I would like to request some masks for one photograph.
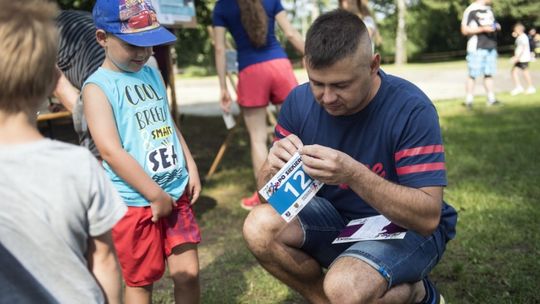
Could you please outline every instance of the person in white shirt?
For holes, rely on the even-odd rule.
[[[532,59],[528,37],[525,33],[525,28],[523,24],[519,23],[514,25],[512,36],[515,37],[515,45],[514,56],[510,59],[513,64],[511,71],[514,84],[514,88],[511,92],[511,95],[517,95],[522,93],[531,94],[536,93],[536,89],[533,87],[531,76],[528,69],[529,63]],[[520,81],[519,74],[520,70],[527,84],[527,89],[524,89]]]

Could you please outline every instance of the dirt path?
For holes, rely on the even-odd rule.
[[[387,73],[402,77],[414,83],[418,86],[433,100],[437,101],[454,98],[464,98],[464,86],[467,73],[467,69],[464,63],[452,68],[427,65],[422,66],[414,65],[410,68],[397,68],[393,66],[384,66],[382,67]],[[189,79],[176,78],[176,91],[178,99],[179,112],[192,115],[213,116],[221,115],[218,102],[219,93],[219,89],[217,77],[205,77],[207,78]],[[502,64],[497,74],[494,78],[495,83],[496,93],[509,92],[513,86],[509,69],[506,64]],[[536,69],[531,73],[535,86],[540,90],[540,70]],[[485,95],[481,80],[477,80],[475,91],[476,95]],[[307,76],[304,71],[298,71],[296,72],[299,83],[307,82]],[[531,64],[534,65],[540,65],[538,61]],[[237,112],[237,107],[233,110]]]

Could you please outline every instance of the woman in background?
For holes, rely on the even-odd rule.
[[[362,19],[368,30],[369,35],[371,39],[373,46],[378,46],[382,43],[382,39],[379,32],[374,18],[368,6],[367,1],[363,0],[340,0],[340,8],[344,9],[357,14],[360,19]]]
[[[220,96],[221,107],[224,112],[230,112],[232,100],[226,82],[226,64],[225,53],[226,35],[227,29],[234,39],[237,49],[239,74],[238,78],[237,101],[242,110],[242,114],[250,137],[250,144],[253,169],[255,176],[266,158],[268,153],[267,142],[266,108],[269,101],[278,106],[284,101],[288,94],[297,84],[291,65],[283,48],[278,41],[275,34],[275,22],[279,25],[286,37],[297,50],[303,55],[304,51],[304,42],[302,37],[292,26],[288,20],[287,14],[279,0],[218,0],[215,6],[213,16],[215,55],[216,68],[218,75],[221,91]],[[241,204],[244,209],[251,209],[260,203],[256,190],[250,197],[242,199]]]

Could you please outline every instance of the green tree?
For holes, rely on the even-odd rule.
[[[92,8],[95,2],[95,0],[57,0],[57,2],[61,8],[62,9],[73,9],[91,11]]]
[[[472,0],[449,0],[445,1],[435,0],[406,0],[407,8],[406,22],[407,44],[406,50],[409,59],[415,60],[426,58],[426,54],[445,52],[444,56],[464,56],[466,40],[460,33],[460,24],[463,12]],[[523,22],[527,28],[540,27],[540,1],[524,0],[493,0],[493,9],[498,21],[502,26],[502,30],[498,37],[501,52],[511,51],[514,40],[511,34],[513,25],[518,21]],[[396,51],[395,43],[397,24],[397,8],[393,0],[373,0],[369,2],[378,14],[384,18],[379,18],[379,27],[383,40],[383,44],[379,49],[385,61],[392,60]],[[432,58],[442,58],[434,56]]]
[[[176,34],[178,38],[175,47],[177,56],[176,63],[179,68],[186,68],[192,66],[197,66],[205,73],[213,71],[214,61],[214,57],[212,44],[207,27],[212,25],[212,11],[215,1],[213,0],[196,0],[195,4],[197,19],[197,25],[193,28],[181,28],[176,30]]]
[[[405,0],[396,0],[396,5],[398,9],[397,12],[398,17],[396,33],[395,61],[394,62],[399,65],[407,62],[407,35],[406,24],[407,24],[406,20],[407,8]]]

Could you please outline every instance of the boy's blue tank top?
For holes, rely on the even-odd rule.
[[[100,68],[88,78],[85,84],[92,83],[100,87],[107,97],[111,106],[122,147],[139,163],[148,175],[176,200],[182,195],[189,178],[181,145],[170,112],[165,88],[157,71],[150,67],[146,66],[138,72],[134,73],[112,71],[104,68]],[[125,202],[129,206],[149,206],[150,202],[114,172],[110,166],[104,161],[104,168]],[[84,102],[92,102],[90,99]]]

